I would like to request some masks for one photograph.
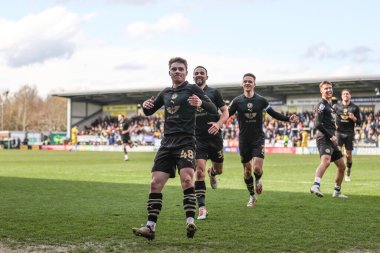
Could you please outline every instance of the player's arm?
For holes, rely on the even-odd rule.
[[[362,122],[360,111],[359,107],[356,106],[354,113],[354,118],[352,119],[357,126],[361,126]]]
[[[294,114],[289,117],[280,113],[279,113],[273,109],[269,104],[265,109],[265,110],[269,115],[278,120],[288,122],[294,122],[298,121],[298,116],[297,116]]]
[[[233,99],[230,104],[228,108],[229,116],[229,117],[234,115],[236,113],[238,106],[237,108],[237,104],[236,99]]]
[[[192,86],[194,94],[193,95],[189,97],[188,101],[192,106],[199,107],[199,106],[206,110],[209,113],[216,114],[218,113],[217,109],[215,105],[205,94],[202,89],[195,85]]]
[[[220,110],[221,112],[220,117],[217,123],[221,126],[228,120],[229,116],[229,111],[227,106],[225,105],[221,107],[220,106]]]
[[[126,133],[130,133],[135,130],[136,126],[136,124],[135,126],[132,122],[126,131]]]
[[[220,127],[228,120],[229,116],[228,108],[225,102],[224,101],[222,94],[218,91],[220,90],[215,90],[216,97],[215,95],[216,100],[215,103],[217,107],[218,107],[221,112],[219,119],[217,123],[218,123]]]
[[[163,97],[164,93],[165,89],[164,91],[160,92],[156,99],[155,100],[153,96],[145,101],[144,100],[143,107],[143,111],[146,116],[149,116],[153,114],[164,105],[164,101]]]
[[[265,110],[269,115],[278,120],[282,121],[289,122],[290,118],[289,117],[277,112],[278,111],[275,111],[269,104],[268,106]]]
[[[219,120],[216,122],[209,122],[208,124],[212,125],[211,126],[208,131],[210,134],[214,134],[214,135],[218,133],[220,128],[221,128],[223,124],[227,121],[229,117],[229,113],[228,108],[225,104],[224,106],[220,107],[221,112]]]

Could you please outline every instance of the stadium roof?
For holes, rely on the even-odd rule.
[[[134,89],[112,90],[91,91],[79,92],[66,92],[51,94],[52,96],[56,96],[70,98],[72,102],[87,102],[101,105],[124,104],[140,104],[148,98],[155,95],[164,88],[162,87],[153,87],[155,88]],[[297,95],[302,96],[312,94],[319,94],[319,84],[322,79],[299,79],[301,80],[277,81],[269,81],[257,82],[256,92],[264,96],[270,100],[285,100],[288,95]],[[366,93],[374,95],[379,95],[380,85],[380,76],[375,77],[360,77],[334,78],[326,79],[333,82],[336,96],[341,90],[346,88],[350,90],[353,95],[360,93]],[[217,88],[223,95],[226,100],[230,100],[243,93],[243,91],[240,83],[231,83],[227,84],[210,84],[210,86]]]

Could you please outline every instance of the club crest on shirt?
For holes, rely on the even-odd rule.
[[[249,110],[251,113],[253,106],[253,104],[251,103],[247,103],[248,112]]]
[[[170,114],[174,114],[179,110],[180,106],[181,105],[176,105],[178,106],[174,106],[166,107],[166,111]]]
[[[177,93],[173,93],[171,97],[171,101],[170,99],[171,104],[175,104],[175,101],[174,101],[178,96],[178,94]]]
[[[319,106],[318,111],[318,113],[322,112],[324,110],[325,106],[325,105],[321,103]]]

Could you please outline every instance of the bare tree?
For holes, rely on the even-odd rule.
[[[66,108],[67,108],[66,99],[62,98],[48,96],[45,100],[40,97],[35,86],[24,85],[14,95],[8,95],[6,100],[1,100],[3,113],[2,115],[4,124],[2,129],[7,130],[32,131],[66,131],[66,121],[67,117]]]
[[[65,98],[63,98],[48,96],[46,99],[43,113],[41,122],[43,122],[43,126],[39,127],[43,130],[48,131],[66,131],[67,117],[66,109],[67,107],[67,103]]]

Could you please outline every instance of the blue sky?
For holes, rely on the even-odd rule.
[[[170,85],[167,62],[172,56],[182,56],[188,60],[190,73],[187,80],[192,81],[191,70],[198,65],[205,65],[209,71],[209,84],[240,83],[242,75],[248,71],[257,75],[257,81],[293,80],[309,78],[327,79],[336,77],[369,76],[380,76],[380,34],[378,34],[380,2],[373,0],[356,1],[344,0],[303,1],[299,0],[103,0],[0,0],[0,90],[16,91],[24,84],[35,85],[42,96],[51,92],[101,90],[133,88],[165,87]]]

